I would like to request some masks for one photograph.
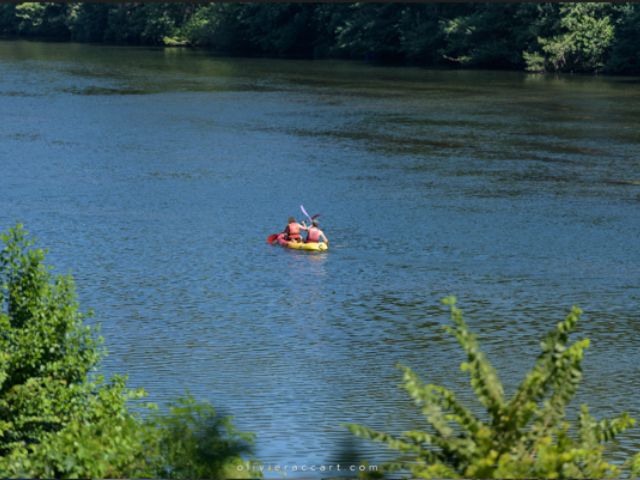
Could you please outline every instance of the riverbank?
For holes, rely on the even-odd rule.
[[[305,4],[298,3],[268,4],[54,4],[25,3],[0,5],[0,34],[18,36],[22,38],[43,37],[82,42],[113,44],[191,46],[213,49],[219,55],[283,58],[328,58],[366,60],[389,64],[437,67],[504,69],[520,71],[628,74],[640,74],[640,5],[587,3],[567,4]]]

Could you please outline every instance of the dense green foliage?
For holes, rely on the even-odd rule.
[[[446,329],[454,335],[466,354],[467,361],[461,365],[462,370],[468,372],[472,389],[486,413],[482,419],[459,402],[452,391],[437,385],[423,383],[411,369],[401,366],[404,374],[404,387],[427,419],[430,429],[408,431],[397,437],[357,425],[349,425],[350,431],[359,436],[384,443],[406,455],[390,467],[409,469],[418,478],[612,478],[621,476],[622,468],[606,461],[604,457],[604,445],[636,422],[625,413],[610,420],[596,421],[583,404],[574,429],[565,418],[567,405],[573,397],[582,378],[581,361],[590,340],[584,339],[569,344],[569,337],[578,322],[581,311],[576,308],[541,341],[541,352],[534,366],[510,399],[506,398],[496,372],[480,349],[476,338],[469,330],[453,298],[449,298],[454,326]],[[640,453],[623,465],[632,476],[640,475]]]
[[[44,264],[44,250],[34,248],[22,227],[18,226],[2,237],[5,245],[0,254],[0,476],[30,478],[114,478],[137,477],[174,478],[212,478],[232,476],[242,455],[249,453],[253,436],[237,432],[227,417],[219,417],[210,405],[197,403],[189,397],[179,401],[165,413],[151,412],[145,416],[130,409],[127,401],[143,397],[144,391],[127,389],[124,378],[116,376],[108,382],[94,372],[105,351],[95,329],[84,325],[86,315],[80,312],[72,278],[68,276],[54,276]]]
[[[457,66],[487,68],[525,69],[533,71],[640,73],[640,4],[602,4],[598,3],[546,4],[519,3],[515,4],[470,3],[464,4],[377,4],[365,3],[343,4],[260,3],[187,4],[183,3],[128,3],[98,4],[94,3],[56,4],[24,3],[0,5],[0,34],[79,41],[161,45],[190,45],[211,48],[220,53],[241,55],[295,56],[312,58],[333,57],[366,59],[432,66]]]
[[[251,454],[255,435],[236,430],[229,417],[219,416],[209,404],[196,402],[192,397],[188,396],[180,399],[170,407],[168,412],[152,416],[147,420],[146,425],[154,434],[153,441],[147,444],[157,448],[158,463],[154,473],[156,478],[197,479],[233,478],[244,475],[235,467],[244,462],[242,456]]]

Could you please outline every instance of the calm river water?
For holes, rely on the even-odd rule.
[[[94,309],[110,352],[102,368],[105,373],[128,373],[131,385],[146,387],[150,400],[164,404],[187,390],[235,417],[238,427],[257,433],[257,457],[265,463],[294,464],[333,462],[348,442],[342,423],[356,422],[394,432],[412,427],[420,417],[399,387],[398,361],[413,367],[424,379],[454,387],[470,405],[475,405],[458,365],[463,359],[454,341],[441,329],[449,318],[439,299],[454,293],[510,392],[533,361],[541,337],[576,303],[586,311],[578,334],[592,339],[578,402],[587,402],[598,417],[626,410],[640,418],[640,310],[640,184],[640,111],[640,80],[627,78],[550,77],[501,72],[432,71],[338,62],[216,58],[196,51],[0,41],[0,226],[3,231],[19,220],[41,240],[58,272],[73,272],[83,307]],[[266,245],[265,237],[283,228],[289,215],[301,217],[299,204],[320,216],[332,250],[316,256]],[[360,456],[374,463],[385,455],[382,448],[359,442]],[[622,441],[626,449],[640,447],[639,428]]]

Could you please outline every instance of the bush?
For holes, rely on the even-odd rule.
[[[0,254],[0,477],[45,478],[123,478],[127,477],[214,478],[225,475],[244,455],[251,453],[252,435],[235,431],[229,418],[217,416],[212,407],[188,397],[181,399],[166,413],[143,416],[128,409],[129,400],[144,397],[144,391],[127,389],[124,377],[116,376],[109,382],[92,373],[105,353],[96,328],[83,325],[87,315],[79,312],[72,276],[53,276],[50,269],[44,265],[44,250],[34,248],[23,227],[19,225],[1,238],[5,245]]]
[[[188,479],[202,479],[233,478],[238,474],[237,466],[244,462],[242,456],[252,454],[254,435],[237,431],[231,421],[230,417],[220,417],[210,405],[196,402],[190,395],[179,399],[169,407],[169,412],[151,417],[147,425],[158,434],[156,440],[158,451],[158,456],[161,460],[154,476],[161,478]]]
[[[544,53],[545,61],[548,70],[553,71],[586,72],[598,72],[603,69],[610,49],[615,37],[615,30],[609,13],[610,6],[591,3],[578,3],[560,6],[560,33],[549,38],[539,37],[538,41]]]
[[[408,469],[418,478],[462,478],[611,478],[619,476],[622,470],[628,468],[632,475],[640,474],[640,453],[620,467],[604,460],[604,445],[636,422],[625,413],[610,420],[595,421],[583,404],[575,429],[576,435],[569,434],[573,430],[565,417],[565,408],[573,397],[582,378],[581,361],[590,340],[585,339],[569,344],[569,337],[579,319],[581,312],[577,307],[545,337],[541,343],[542,353],[511,399],[506,399],[497,373],[481,351],[475,336],[469,330],[455,304],[455,297],[444,299],[450,307],[454,326],[445,328],[454,335],[466,354],[468,360],[461,365],[462,370],[468,372],[472,389],[486,411],[484,419],[475,415],[458,401],[452,391],[437,385],[424,384],[411,369],[402,366],[404,387],[425,416],[431,428],[427,431],[406,431],[399,438],[358,425],[348,425],[351,432],[359,436],[384,443],[406,455],[386,467],[390,469]]]

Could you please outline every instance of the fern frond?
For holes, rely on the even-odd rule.
[[[449,426],[444,413],[438,401],[412,371],[406,369],[403,376],[405,389],[414,400],[417,405],[421,407],[422,412],[440,437],[447,438],[453,434],[453,429]]]
[[[462,405],[456,398],[454,393],[443,387],[432,384],[424,384],[415,373],[408,367],[399,364],[399,367],[403,372],[404,387],[417,405],[421,407],[425,405],[432,404],[437,405],[443,409],[452,413],[444,417],[445,420],[454,421],[461,427],[463,431],[473,436],[477,435],[481,428],[486,428],[483,422],[478,419],[471,411]]]
[[[629,462],[630,472],[630,477],[631,479],[635,479],[640,477],[640,453],[638,453],[632,457]]]
[[[626,412],[611,419],[604,419],[597,423],[595,427],[595,435],[598,442],[607,442],[613,440],[615,437],[629,428],[635,425],[636,421]]]
[[[402,436],[406,438],[421,448],[421,452],[418,456],[427,462],[431,463],[442,460],[442,456],[441,453],[434,449],[430,449],[429,447],[436,446],[442,449],[447,447],[447,442],[442,439],[442,437],[435,436],[423,431],[407,431],[402,433]]]
[[[495,421],[501,416],[501,412],[504,407],[504,394],[502,385],[495,370],[480,349],[475,335],[471,334],[462,316],[462,311],[455,306],[455,297],[449,297],[444,303],[450,305],[451,317],[456,327],[444,327],[448,332],[454,335],[467,355],[467,361],[461,365],[462,370],[469,372],[471,385],[478,399],[487,410]]]
[[[424,455],[424,450],[417,444],[404,441],[384,432],[379,432],[370,428],[355,424],[346,424],[346,426],[354,435],[371,440],[384,443],[392,449],[398,450],[402,452]]]
[[[578,438],[582,446],[585,447],[596,445],[598,441],[595,431],[597,427],[597,422],[594,417],[590,415],[587,405],[581,405],[580,413],[577,420],[578,432]]]
[[[438,461],[446,461],[456,466],[465,465],[472,461],[473,457],[476,452],[475,445],[471,439],[462,437],[454,437],[444,438],[440,436],[421,431],[408,431],[401,434],[405,437],[422,446],[428,455],[421,454],[420,456],[431,463]],[[427,446],[437,447],[437,449],[427,449]]]
[[[554,361],[553,377],[551,384],[553,392],[550,398],[543,403],[543,408],[537,413],[531,430],[530,439],[545,434],[549,429],[554,427],[560,419],[564,417],[566,406],[575,395],[582,377],[581,363],[583,358],[584,352],[591,342],[587,338],[573,344],[561,352]]]
[[[574,330],[582,312],[579,308],[574,306],[563,322],[558,323],[553,331],[549,332],[541,343],[542,352],[538,357],[535,365],[520,385],[507,408],[507,416],[513,418],[515,412],[521,412],[517,422],[517,427],[523,427],[528,421],[535,408],[536,404],[550,392],[554,371],[555,362],[558,355],[565,351],[570,333]]]

